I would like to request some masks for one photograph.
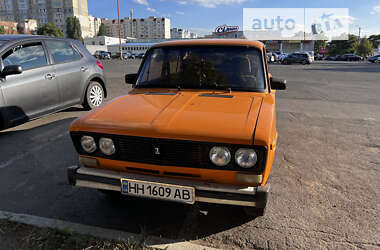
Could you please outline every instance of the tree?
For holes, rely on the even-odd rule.
[[[360,43],[358,47],[358,51],[357,51],[360,56],[367,57],[368,55],[372,55],[373,51],[373,46],[371,42],[367,38],[363,38],[360,42]]]
[[[0,26],[0,34],[5,34],[5,31],[4,26]]]
[[[53,24],[49,23],[48,23],[43,26],[39,27],[38,26],[37,33],[39,35],[51,36],[60,37],[64,37],[64,34],[61,29]]]
[[[104,24],[105,23],[101,23],[101,25],[99,27],[99,31],[97,35],[98,36],[106,36],[106,28]]]
[[[68,17],[66,20],[66,29],[67,37],[70,38],[82,41],[83,42],[81,27],[79,19],[74,16],[75,17]]]
[[[350,53],[356,53],[358,45],[358,37],[354,35],[349,35],[348,40],[334,40],[328,43],[327,47],[330,55],[338,55]]]
[[[373,48],[378,48],[380,45],[380,34],[376,35],[373,35],[369,36],[368,41],[369,39],[372,44]]]

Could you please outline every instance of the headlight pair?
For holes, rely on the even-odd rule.
[[[102,138],[99,139],[99,147],[102,153],[106,155],[111,155],[115,153],[116,149],[114,143],[112,139],[102,137]],[[97,147],[97,145],[94,138],[91,136],[82,136],[80,141],[83,150],[88,153],[92,153],[96,151]]]
[[[256,151],[254,149],[246,148],[239,148],[235,153],[235,160],[236,164],[243,168],[250,168],[254,166],[257,162],[258,159]],[[210,159],[215,165],[220,166],[224,166],[228,165],[231,160],[231,154],[230,150],[226,147],[224,147],[216,146],[210,149],[209,155]]]

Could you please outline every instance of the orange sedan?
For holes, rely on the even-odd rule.
[[[88,113],[75,121],[70,128],[71,137],[79,155],[80,165],[67,168],[69,180],[71,185],[119,192],[124,195],[186,203],[204,202],[243,206],[249,215],[264,215],[270,185],[267,181],[272,167],[277,140],[275,100],[275,89],[286,89],[285,80],[275,80],[268,72],[264,45],[260,42],[235,39],[201,39],[199,40],[175,41],[160,43],[148,49],[137,74],[126,74],[126,83],[133,85],[133,89],[126,95],[113,100],[105,106]]]

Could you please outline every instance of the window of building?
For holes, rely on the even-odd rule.
[[[60,41],[46,41],[47,46],[53,58],[55,63],[61,63],[63,62],[77,60],[81,58],[81,56],[71,45],[66,42]]]
[[[45,53],[41,42],[37,42],[39,43],[35,43],[20,45],[11,49],[5,53],[2,57],[4,67],[10,65],[20,65],[24,71],[30,69],[40,67],[47,65],[47,61]]]

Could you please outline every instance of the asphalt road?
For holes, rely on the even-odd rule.
[[[291,249],[296,248],[321,249],[380,249],[380,241],[380,66],[364,63],[318,62],[311,65],[270,65],[273,76],[288,79],[288,89],[277,94],[277,100],[279,141],[275,163],[271,176],[271,193],[266,216],[254,219],[245,218],[240,208],[215,206],[208,208],[208,215],[200,214],[195,207],[151,200],[129,199],[112,199],[95,190],[70,187],[66,179],[66,168],[77,163],[77,157],[68,133],[68,127],[75,118],[85,113],[81,107],[75,107],[11,129],[0,133],[0,210],[28,214],[138,233],[150,234],[177,239],[193,240],[200,244],[228,249],[237,248]],[[128,92],[128,88],[123,82],[123,74],[137,72],[139,62],[104,61],[110,99]]]

